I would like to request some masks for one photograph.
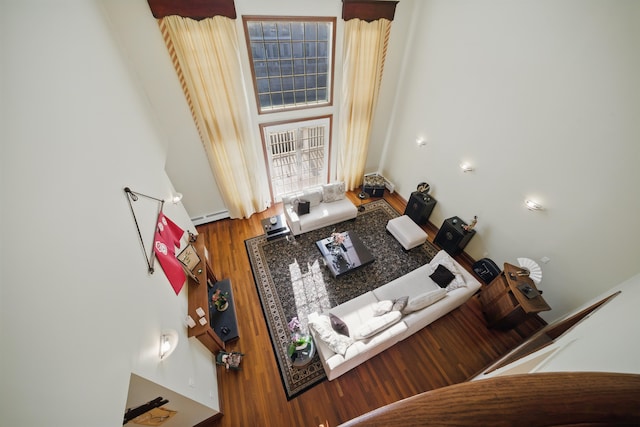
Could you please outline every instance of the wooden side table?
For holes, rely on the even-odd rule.
[[[193,244],[202,263],[197,265],[194,273],[188,275],[188,315],[196,322],[195,326],[188,329],[188,337],[194,336],[214,355],[217,351],[225,349],[224,341],[219,337],[210,325],[210,312],[205,312],[204,318],[206,319],[204,323],[199,322],[200,316],[197,311],[198,307],[204,310],[208,307],[208,288],[218,282],[210,266],[208,258],[208,251],[204,242],[204,237],[199,236]]]
[[[485,317],[490,328],[503,329],[509,329],[514,327],[526,320],[528,316],[544,311],[552,310],[544,300],[535,286],[534,282],[527,276],[517,275],[523,270],[519,267],[505,262],[503,272],[481,290],[479,297]],[[531,291],[525,294],[526,289]]]

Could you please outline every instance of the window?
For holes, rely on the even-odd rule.
[[[288,18],[266,17],[243,17],[245,32],[259,113],[314,106],[330,105],[332,101],[332,81],[335,26],[336,18]]]
[[[284,194],[302,189],[306,187],[326,183],[328,175],[328,159],[331,122],[331,118],[327,116],[307,120],[277,124],[267,124],[261,125],[262,134],[271,186],[271,191],[274,202],[278,202]]]

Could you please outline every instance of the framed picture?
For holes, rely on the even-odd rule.
[[[192,245],[188,245],[177,255],[177,259],[190,271],[194,271],[192,270],[200,263],[200,259],[195,249]]]

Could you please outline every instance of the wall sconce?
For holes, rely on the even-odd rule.
[[[171,355],[177,346],[179,338],[176,331],[171,329],[163,331],[160,337],[160,344],[159,355],[161,360],[165,359]]]
[[[179,203],[182,199],[183,197],[182,193],[175,192],[173,195],[170,199],[171,202],[175,204]]]
[[[427,143],[426,139],[422,138],[423,137],[419,137],[416,139],[416,143],[418,147],[424,147]]]
[[[533,211],[542,210],[543,208],[544,207],[540,204],[530,199],[526,199],[528,200],[525,200],[525,205],[527,208],[528,209]]]
[[[468,162],[464,162],[459,165],[463,172],[469,172],[474,170],[473,166],[469,163]]]

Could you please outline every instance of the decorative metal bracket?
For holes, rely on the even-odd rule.
[[[133,191],[129,187],[125,187],[124,191],[132,213],[136,227],[147,265],[149,274],[154,274],[154,263],[155,259],[154,252],[152,247],[150,252],[147,256],[147,251],[144,243],[136,215],[132,203],[138,201],[140,196],[142,197],[159,202],[158,214],[156,216],[156,220],[157,222],[157,217],[162,211],[164,203],[164,200]],[[155,233],[155,223],[154,225],[154,235]]]

